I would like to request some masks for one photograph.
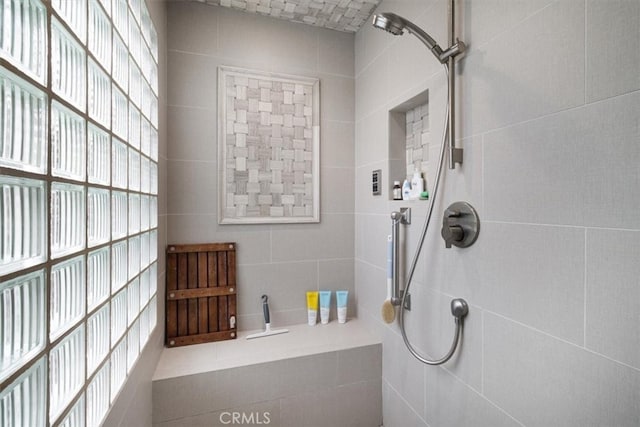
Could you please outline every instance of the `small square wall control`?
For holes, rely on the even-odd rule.
[[[381,182],[382,172],[379,168],[379,170],[374,170],[372,173],[372,193],[374,196],[381,195]]]

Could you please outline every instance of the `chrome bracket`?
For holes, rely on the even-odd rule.
[[[404,309],[408,311],[411,311],[411,294],[409,293],[407,293],[406,298],[404,296],[405,290],[400,290],[400,301],[403,301],[403,297],[404,299]]]
[[[410,225],[411,223],[411,208],[403,207],[404,208],[400,208],[400,212],[401,216],[400,219],[400,223],[404,225]]]
[[[450,149],[451,162],[454,163],[462,164],[463,162],[463,149],[461,148],[455,148],[455,147]]]
[[[443,64],[447,62],[449,58],[454,58],[461,53],[465,52],[466,48],[465,43],[459,40],[455,40],[457,42],[442,52],[438,55],[439,59]]]

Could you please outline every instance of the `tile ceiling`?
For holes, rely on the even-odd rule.
[[[357,32],[362,25],[366,22],[373,11],[381,0],[196,0],[205,3],[227,7],[239,10],[311,25],[346,32]]]

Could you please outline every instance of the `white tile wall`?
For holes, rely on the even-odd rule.
[[[385,256],[383,240],[390,228],[389,212],[407,204],[379,200],[365,191],[370,170],[381,167],[384,173],[395,159],[387,144],[387,110],[428,88],[430,111],[439,114],[444,89],[443,72],[420,43],[408,36],[394,37],[365,25],[355,38],[356,112],[355,282],[359,317],[384,336],[383,401],[385,426],[531,426],[634,425],[639,422],[638,397],[638,316],[630,306],[637,298],[638,214],[638,118],[638,56],[640,9],[635,1],[466,0],[458,3],[460,37],[470,48],[457,67],[457,144],[465,148],[464,165],[446,173],[441,200],[436,203],[434,229],[429,231],[412,290],[414,307],[407,317],[409,333],[419,349],[432,357],[447,349],[454,329],[448,302],[454,296],[464,297],[471,305],[459,355],[442,368],[422,367],[408,355],[396,324],[389,327],[380,320],[379,312],[385,293]],[[439,234],[442,209],[455,200],[469,200],[478,209],[482,223],[478,242],[469,249],[445,249]],[[446,1],[417,2],[385,0],[377,10],[404,14],[445,44]],[[412,256],[424,215],[424,205],[413,201],[413,225],[405,229],[408,255]],[[432,137],[440,134],[442,124],[439,117],[430,121]]]
[[[238,243],[239,306],[238,313],[240,330],[262,328],[260,294],[270,294],[272,321],[276,324],[305,323],[305,291],[318,289],[320,264],[333,261],[352,266],[338,269],[332,278],[323,282],[322,286],[353,291],[354,195],[354,77],[353,35],[276,20],[193,2],[173,2],[167,4],[169,44],[168,143],[168,238],[171,243],[185,243],[233,241]],[[275,225],[217,225],[217,131],[216,127],[217,81],[216,68],[219,64],[272,72],[320,78],[321,132],[321,222],[317,224]],[[354,316],[356,308],[354,303],[350,310]]]
[[[640,69],[640,51],[637,43],[640,38],[640,27],[637,22],[640,17],[640,3],[633,1],[618,1],[613,4],[596,0],[587,0],[586,5],[586,34],[588,40],[586,65],[587,73],[587,101],[594,101],[640,89],[640,73],[628,71]]]
[[[640,375],[637,371],[612,360],[549,336],[504,318],[487,313],[484,317],[485,337],[484,358],[485,362],[484,383],[485,396],[525,425],[610,425],[631,426],[640,423],[640,414],[637,409]]]
[[[640,295],[640,289],[637,285],[637,279],[640,275],[640,267],[637,262],[640,251],[637,231],[597,229],[588,229],[586,236],[587,245],[586,262],[587,281],[586,286],[585,319],[585,347],[614,360],[618,360],[635,368],[640,369],[640,335],[636,330],[638,315],[633,308]]]

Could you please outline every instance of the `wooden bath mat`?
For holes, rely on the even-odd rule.
[[[236,296],[237,292],[236,279],[236,260],[235,243],[214,243],[210,244],[170,245],[167,248],[166,305],[166,320],[165,343],[167,347],[174,347],[236,338]]]

